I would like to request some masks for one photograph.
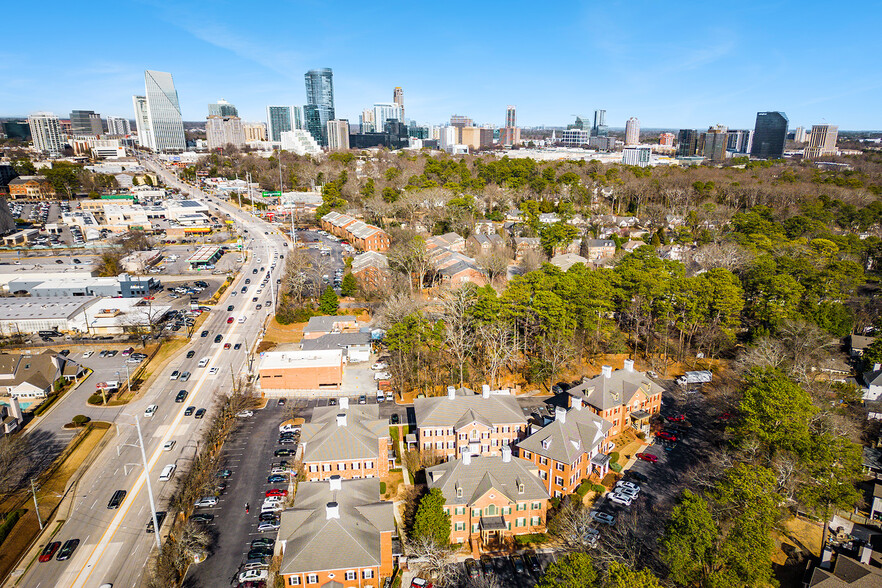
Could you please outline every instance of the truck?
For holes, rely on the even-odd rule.
[[[677,378],[676,382],[683,387],[694,384],[699,384],[711,382],[712,378],[712,372],[708,370],[701,370],[699,371],[690,371],[686,372],[681,376]]]

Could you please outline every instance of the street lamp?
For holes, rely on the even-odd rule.
[[[150,480],[148,465],[139,419],[137,415],[126,415],[122,413],[126,416],[132,416],[135,420],[135,424],[137,431],[140,450],[142,457],[145,481],[147,489],[152,518],[154,525],[154,531],[157,548],[161,550],[161,544],[155,503]]]

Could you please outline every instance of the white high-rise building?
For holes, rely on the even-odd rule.
[[[244,147],[246,141],[244,129],[241,119],[237,116],[209,116],[206,121],[206,133],[207,145],[209,150],[222,149],[230,144],[238,148]]]
[[[813,125],[808,140],[808,144],[804,150],[804,157],[808,159],[837,154],[838,125]]]
[[[451,126],[440,127],[440,147],[444,150],[452,153],[458,141],[458,131],[457,127]]]
[[[327,125],[328,131],[328,137],[329,141],[328,146],[329,151],[334,151],[347,150],[350,148],[349,135],[349,122],[345,119],[336,119],[328,121]]]
[[[108,116],[107,119],[107,129],[108,135],[115,136],[125,136],[131,134],[131,129],[130,122],[127,118]]]
[[[46,152],[51,156],[60,156],[64,146],[64,141],[62,137],[61,126],[58,117],[51,113],[45,112],[38,112],[28,117],[28,121],[34,147],[38,151]]]
[[[650,165],[651,152],[651,148],[647,146],[630,146],[623,149],[623,157],[622,162],[624,165],[628,165],[642,167],[646,167]]]
[[[322,153],[322,149],[315,140],[311,133],[303,129],[294,129],[280,134],[281,149],[292,152],[298,155],[318,155]]]
[[[145,97],[133,96],[137,124],[141,145],[160,152],[184,151],[186,145],[180,106],[172,75],[166,72],[145,70]],[[147,120],[142,122],[143,117]]]
[[[376,103],[373,105],[375,132],[384,132],[385,124],[390,118],[401,122],[401,110],[399,105],[393,102],[394,103]]]
[[[360,133],[370,133],[375,132],[376,129],[373,109],[367,108],[362,111],[362,112],[359,118],[360,128]]]
[[[626,123],[625,130],[625,145],[637,145],[640,141],[640,125],[639,120],[635,117],[630,117]]]

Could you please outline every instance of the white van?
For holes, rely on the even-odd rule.
[[[170,480],[176,468],[176,464],[168,464],[162,470],[159,477],[159,481],[166,481]]]
[[[207,366],[210,361],[210,357],[202,357],[198,363],[198,367],[202,368]]]

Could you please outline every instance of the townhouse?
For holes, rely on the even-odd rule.
[[[607,453],[613,446],[609,439],[613,424],[599,417],[583,405],[580,399],[574,398],[572,408],[556,407],[554,420],[518,443],[518,456],[534,464],[540,478],[551,496],[557,497],[574,492],[582,480],[594,475],[599,481],[608,471],[610,458]]]
[[[346,479],[377,478],[387,475],[390,468],[390,460],[394,460],[389,451],[390,436],[387,419],[380,419],[377,405],[350,405],[348,397],[339,399],[339,406],[319,407],[315,409],[312,419],[302,427],[301,442],[303,449],[303,468],[308,481],[324,480],[336,475]]]
[[[299,482],[293,507],[282,512],[276,547],[281,562],[279,571],[285,586],[314,586],[346,588],[377,588],[382,585],[382,579],[392,576],[394,566],[392,545],[395,526],[392,502],[380,501],[379,480],[343,480],[336,475],[328,480],[319,482]]]
[[[390,276],[387,257],[381,253],[373,251],[368,251],[355,257],[352,262],[351,271],[352,275],[357,279],[363,289],[369,292],[383,291],[389,286]]]
[[[424,452],[433,452],[445,459],[453,459],[467,451],[472,455],[494,456],[501,455],[502,449],[512,445],[525,436],[527,427],[526,419],[515,398],[509,395],[491,394],[488,386],[484,384],[481,395],[477,395],[464,387],[458,391],[453,387],[448,387],[447,396],[414,399],[414,408],[418,438],[418,447]]]
[[[460,457],[426,469],[426,477],[429,488],[439,488],[445,500],[444,511],[451,516],[451,544],[469,543],[479,538],[483,545],[499,544],[516,535],[545,532],[549,495],[532,462],[512,456],[511,448],[504,445],[499,456],[473,456],[467,450]]]
[[[571,406],[574,398],[584,402],[591,411],[613,424],[610,435],[614,436],[631,427],[645,434],[649,434],[649,418],[660,411],[663,387],[653,381],[643,372],[635,371],[633,360],[625,360],[623,369],[613,371],[611,366],[602,366],[602,374],[590,379],[584,379],[582,383],[568,390]]]
[[[391,239],[387,233],[378,227],[363,222],[349,215],[333,211],[323,216],[320,220],[322,228],[332,234],[349,241],[355,247],[365,251],[386,251],[391,243]]]

